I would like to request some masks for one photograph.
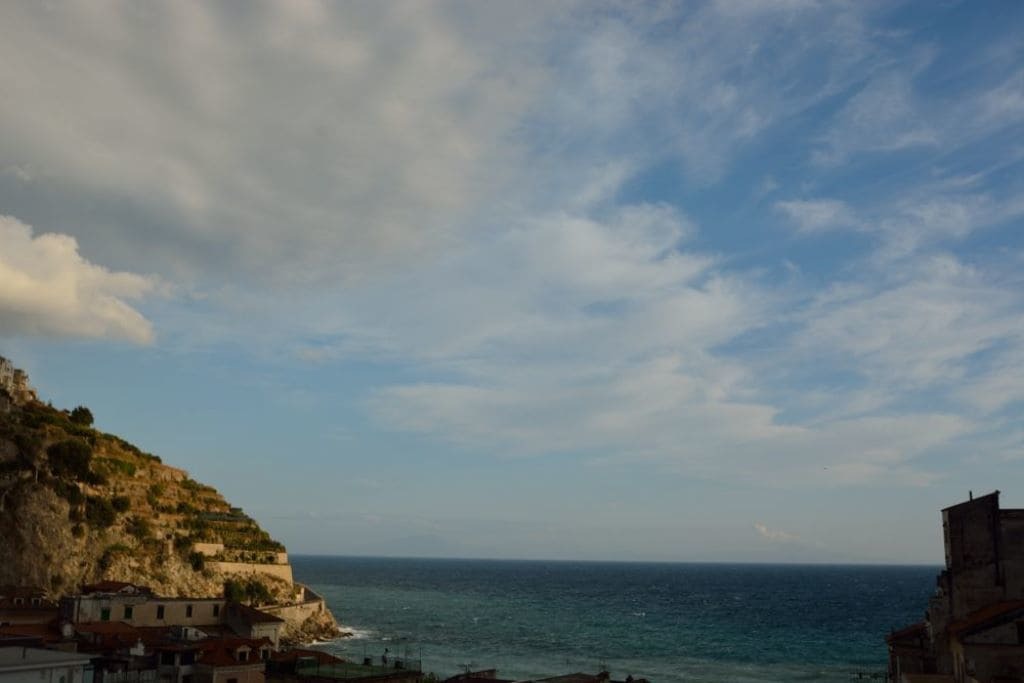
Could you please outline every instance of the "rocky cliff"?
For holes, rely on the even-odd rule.
[[[109,578],[149,586],[160,596],[216,596],[228,591],[231,597],[256,605],[292,605],[304,602],[303,587],[293,584],[284,547],[213,488],[192,480],[185,471],[163,464],[159,457],[145,452],[119,437],[93,429],[91,412],[80,407],[68,412],[36,401],[34,391],[15,395],[0,385],[0,558],[0,584],[33,585],[48,589],[55,597],[75,591],[83,584]],[[309,630],[312,637],[335,635],[334,618],[320,610],[315,624],[291,624],[293,633]]]

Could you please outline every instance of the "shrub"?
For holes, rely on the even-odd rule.
[[[55,493],[69,502],[70,506],[79,506],[84,502],[85,498],[77,484],[57,479],[52,482]]]
[[[191,548],[193,544],[193,539],[188,536],[176,536],[174,539],[173,544],[176,551],[183,553]]]
[[[83,525],[77,522],[71,529],[72,536],[76,538],[82,538],[85,534],[85,529]]]
[[[109,481],[107,476],[102,473],[93,471],[88,471],[80,480],[92,486],[105,486]]]
[[[72,476],[80,480],[86,480],[91,473],[89,467],[92,456],[92,449],[83,441],[76,439],[70,439],[51,445],[47,450],[47,456],[50,464],[50,468],[54,475],[61,476]]]
[[[70,412],[70,420],[74,423],[79,425],[90,426],[93,424],[93,415],[87,407],[83,406],[78,406]]]
[[[122,460],[111,458],[104,458],[97,461],[101,464],[109,471],[116,472],[129,477],[134,476],[137,470],[136,466],[132,463]]]
[[[148,504],[155,509],[160,505],[160,499],[163,495],[165,491],[164,485],[160,483],[155,483],[150,485],[146,495]]]
[[[231,602],[246,602],[250,604],[259,605],[272,603],[274,599],[270,591],[264,583],[255,579],[244,581],[236,579],[228,579],[224,585],[224,598]]]
[[[113,560],[117,555],[130,553],[132,550],[123,544],[114,544],[105,549],[98,561],[98,565],[102,572],[110,568],[113,562]]]
[[[111,504],[114,510],[120,513],[126,512],[130,509],[131,505],[130,499],[126,496],[120,495],[118,496],[114,496],[111,500]]]
[[[111,526],[116,520],[116,512],[112,504],[104,498],[90,496],[87,498],[85,508],[85,517],[89,524],[98,528],[106,528]]]
[[[241,582],[235,579],[230,579],[224,582],[224,598],[230,602],[242,602],[245,598],[245,587]]]
[[[203,570],[205,567],[205,557],[202,553],[196,552],[192,552],[189,556],[189,562],[193,570],[198,572]]]
[[[128,522],[126,526],[126,531],[133,536],[141,541],[150,538],[152,531],[149,522],[144,518],[137,516],[133,516]]]
[[[20,456],[25,462],[31,462],[42,449],[42,441],[36,433],[20,431],[14,435],[14,440]]]

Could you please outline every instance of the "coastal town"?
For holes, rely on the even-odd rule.
[[[0,521],[0,683],[248,683],[346,680],[356,683],[415,683],[438,676],[424,673],[419,660],[383,653],[350,661],[309,645],[351,635],[340,629],[324,598],[295,580],[286,550],[239,509],[229,506],[217,492],[121,440],[91,429],[92,414],[83,407],[63,412],[40,402],[27,373],[0,355],[0,511],[7,513]],[[577,673],[540,679],[544,683],[613,683],[607,670],[593,674]],[[513,683],[492,670],[466,671],[447,680],[453,683]],[[49,513],[31,505],[49,497]],[[138,579],[152,579],[164,587],[164,593]],[[643,683],[644,679],[629,677],[620,683]],[[99,578],[75,583],[76,576]],[[98,554],[93,546],[107,544]]]
[[[43,589],[21,586],[0,586],[0,681],[11,683],[230,683],[298,682],[319,683],[341,680],[357,683],[420,683],[425,677],[419,661],[394,657],[365,657],[360,661],[349,661],[319,649],[283,644],[287,629],[286,621],[270,612],[221,598],[170,598],[154,595],[150,588],[117,581],[100,581],[54,602]],[[612,680],[606,671],[592,675],[580,673],[536,679],[535,683],[644,683],[643,679]],[[499,679],[495,670],[466,672],[446,679],[444,683],[514,683],[511,679]]]

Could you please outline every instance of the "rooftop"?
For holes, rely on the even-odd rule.
[[[1024,600],[1001,601],[987,606],[972,613],[961,619],[950,624],[948,628],[949,632],[955,635],[961,635],[1003,622],[1008,619],[1014,619],[1024,614]]]
[[[284,623],[284,619],[240,603],[232,603],[228,605],[228,610],[237,614],[249,623]]]
[[[0,670],[8,669],[35,668],[48,665],[60,665],[89,664],[90,656],[79,653],[70,653],[45,649],[21,647],[0,647]]]

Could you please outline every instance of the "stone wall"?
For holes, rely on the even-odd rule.
[[[339,630],[336,620],[327,607],[323,598],[301,584],[295,584],[300,590],[300,602],[288,605],[264,606],[261,610],[285,620],[282,636],[290,643],[303,643],[334,638],[338,636]]]
[[[215,556],[224,551],[224,545],[221,543],[213,543],[199,542],[193,544],[193,551],[201,554],[207,557]]]
[[[205,565],[213,570],[224,574],[261,575],[271,576],[293,584],[293,576],[290,564],[262,564],[252,563],[208,561]]]

